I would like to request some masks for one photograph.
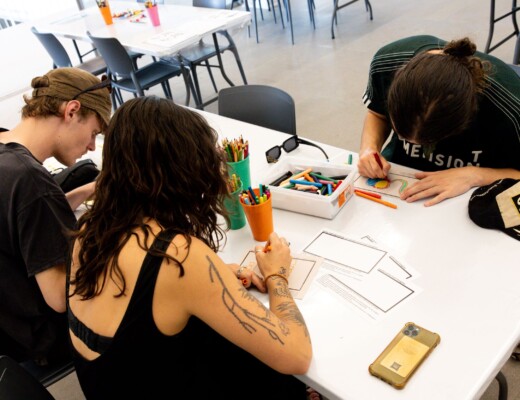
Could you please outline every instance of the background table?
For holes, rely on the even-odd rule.
[[[88,41],[87,30],[94,36],[109,37],[115,37],[129,50],[153,56],[160,57],[172,55],[191,44],[197,43],[202,37],[212,34],[222,29],[234,30],[243,28],[251,22],[250,12],[231,10],[227,10],[175,5],[165,5],[159,4],[160,26],[153,27],[148,16],[140,22],[131,23],[129,18],[113,18],[113,24],[106,25],[97,6],[92,7],[79,11],[63,11],[39,21],[34,21],[34,26],[41,32],[49,32],[61,37],[77,40]],[[145,9],[144,5],[133,2],[110,2],[112,14],[123,12],[128,10]]]

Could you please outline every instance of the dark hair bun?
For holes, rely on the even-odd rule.
[[[474,55],[476,51],[476,45],[468,38],[466,37],[461,39],[452,41],[447,44],[443,49],[444,53],[456,57],[466,57]]]

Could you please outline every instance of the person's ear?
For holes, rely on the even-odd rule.
[[[81,107],[81,103],[79,101],[75,100],[70,100],[72,101],[67,102],[65,109],[65,117],[73,118],[74,114],[78,112]]]

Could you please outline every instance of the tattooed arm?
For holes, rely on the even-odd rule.
[[[237,279],[235,272],[201,241],[193,237],[189,252],[183,246],[178,236],[175,240],[178,251],[172,250],[172,255],[183,261],[185,273],[183,277],[179,277],[178,268],[172,268],[164,262],[159,275],[154,300],[154,318],[159,329],[166,334],[174,334],[183,330],[191,314],[198,317],[221,335],[257,358],[272,368],[282,373],[298,375],[303,374],[308,370],[312,356],[312,346],[305,322],[292,297],[284,280],[273,276],[267,280],[269,309],[260,301],[261,293],[246,290],[241,281]],[[257,252],[258,262],[264,276],[280,272],[281,263],[286,262],[289,267],[291,259],[288,247],[279,240],[277,236],[272,236],[271,244],[272,250],[267,253]]]

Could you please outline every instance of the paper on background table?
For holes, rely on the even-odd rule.
[[[307,291],[320,267],[323,260],[320,258],[307,255],[297,255],[293,257],[292,265],[293,269],[289,277],[289,289],[294,299],[302,299]],[[250,250],[245,256],[239,266],[246,266],[259,276],[263,278],[263,276],[257,264],[254,251]]]

